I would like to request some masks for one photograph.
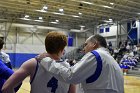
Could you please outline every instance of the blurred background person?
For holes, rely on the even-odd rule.
[[[0,38],[0,58],[4,63],[5,65],[11,69],[12,69],[11,61],[9,57],[9,55],[2,51],[4,43],[4,42],[2,38]]]

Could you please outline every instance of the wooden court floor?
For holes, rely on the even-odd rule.
[[[140,93],[140,75],[139,77],[137,76],[124,76],[125,82],[124,83],[125,93]],[[28,83],[29,79],[30,78],[26,78],[23,83],[23,84],[20,89],[17,93],[30,93],[30,84]]]

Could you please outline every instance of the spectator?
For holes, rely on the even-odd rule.
[[[11,62],[9,56],[9,55],[4,52],[2,52],[2,47],[3,49],[4,42],[2,38],[0,38],[0,58],[2,61],[2,63],[3,61],[5,65],[11,69],[12,69]]]

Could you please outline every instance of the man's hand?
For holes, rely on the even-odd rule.
[[[37,55],[35,58],[39,63],[43,58],[48,57],[49,57],[49,54],[45,52],[44,53]]]

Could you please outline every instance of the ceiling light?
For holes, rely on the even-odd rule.
[[[46,12],[48,11],[46,11],[42,9],[43,10],[36,10],[36,11],[44,13]]]
[[[65,10],[61,8],[60,7],[59,11],[62,12]]]
[[[88,4],[91,5],[94,3],[83,1],[79,1],[82,3]]]
[[[112,5],[114,5],[114,3],[109,3]]]
[[[72,15],[72,17],[78,17],[80,16]]]
[[[54,20],[57,22],[59,22],[59,20]]]
[[[81,29],[82,28],[86,27],[84,25],[80,25]]]
[[[25,18],[28,18],[29,16],[30,15],[25,15]]]
[[[19,18],[22,20],[30,20],[32,19],[24,18]]]
[[[48,22],[54,24],[60,24],[57,22]]]
[[[40,22],[45,22],[42,20],[35,20],[33,21]]]
[[[46,6],[42,6],[44,7],[40,10],[34,10],[36,11],[45,13],[46,12],[47,12],[48,7]]]
[[[62,13],[53,12],[53,14],[61,15],[65,15],[66,14]]]
[[[140,13],[136,13],[139,14],[140,16]]]
[[[108,6],[103,6],[103,7],[108,8],[113,8]]]
[[[109,23],[113,22],[110,20],[104,20],[104,22]]]
[[[49,8],[46,6],[44,6],[43,9],[46,10]]]
[[[109,19],[109,21],[112,21],[112,19]]]
[[[80,12],[77,14],[82,15],[82,13]]]
[[[40,17],[39,16],[39,20],[42,20],[44,18]]]

